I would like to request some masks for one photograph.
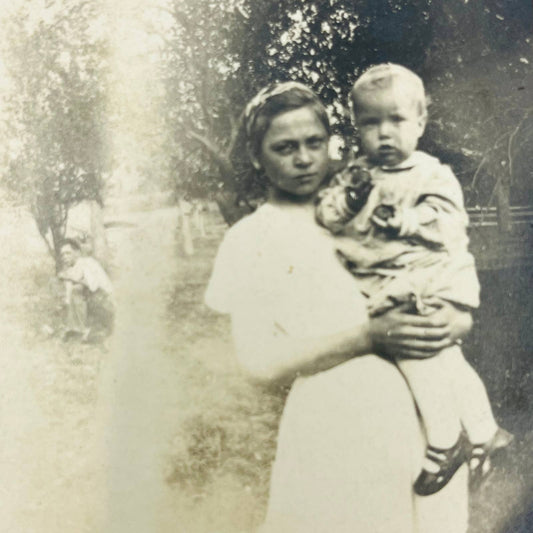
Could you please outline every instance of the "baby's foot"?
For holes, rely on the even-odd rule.
[[[514,439],[513,435],[502,428],[498,428],[494,436],[488,442],[480,444],[471,444],[470,456],[468,462],[470,474],[470,487],[474,490],[478,488],[483,480],[488,476],[492,469],[492,459],[500,453],[504,449],[511,444]]]
[[[414,485],[414,491],[419,495],[430,495],[435,493],[442,489],[451,479],[467,458],[467,439],[462,432],[455,445],[450,448],[438,448],[428,444],[426,451],[425,464]]]

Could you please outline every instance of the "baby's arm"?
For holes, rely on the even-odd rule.
[[[386,227],[391,230],[400,237],[418,237],[425,242],[436,245],[444,245],[444,240],[440,230],[439,218],[446,212],[447,206],[439,206],[439,199],[426,196],[419,204],[413,207],[395,207],[388,218],[386,218]],[[377,222],[376,217],[379,217],[380,211],[374,215],[373,219]]]
[[[319,194],[319,200],[316,209],[316,218],[319,223],[330,231],[335,234],[340,232],[349,220],[345,214],[345,206],[343,206],[345,195],[345,186],[341,185],[330,185]]]
[[[388,228],[400,237],[415,238],[429,245],[440,247],[465,247],[467,242],[466,231],[468,220],[464,207],[462,191],[459,183],[449,168],[441,165],[436,173],[427,180],[426,187],[420,192],[416,205],[397,207],[391,210],[388,217],[382,215],[380,211],[375,212],[373,219],[379,226]]]
[[[333,233],[339,233],[344,227],[349,222],[356,216],[366,202],[372,187],[370,175],[367,171],[362,170],[357,167],[348,167],[343,171],[334,176],[331,185],[319,193],[319,200],[316,211],[316,216],[319,223],[328,229]]]

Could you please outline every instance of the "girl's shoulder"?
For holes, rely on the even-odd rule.
[[[257,208],[254,212],[246,215],[230,227],[225,233],[223,241],[234,241],[251,238],[263,229],[268,220],[275,216],[269,204],[263,204]]]
[[[230,257],[237,261],[259,247],[264,240],[264,236],[268,229],[274,222],[276,215],[275,211],[267,204],[263,204],[252,213],[245,216],[238,221],[227,230],[223,237],[219,247],[218,256]]]
[[[223,313],[230,313],[236,309],[241,301],[243,294],[249,292],[248,288],[253,285],[254,262],[262,253],[264,242],[262,235],[264,228],[269,217],[269,207],[261,206],[253,213],[245,216],[227,230],[220,244],[205,295],[205,302],[210,308]]]

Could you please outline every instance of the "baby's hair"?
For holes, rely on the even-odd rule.
[[[429,99],[425,92],[424,85],[421,78],[412,71],[400,65],[392,63],[387,63],[374,66],[365,71],[355,82],[350,92],[350,97],[353,107],[354,112],[357,113],[358,99],[361,94],[368,91],[377,91],[391,88],[395,84],[399,83],[404,85],[410,92],[419,109],[419,113],[425,116],[427,113],[427,107],[429,104]]]

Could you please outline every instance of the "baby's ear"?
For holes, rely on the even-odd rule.
[[[424,132],[426,125],[427,125],[428,115],[427,111],[424,110],[420,115],[418,119],[418,123],[420,128],[420,134],[421,136]]]
[[[431,99],[429,95],[425,95],[425,103],[424,101],[422,106],[421,104],[422,110],[421,108],[420,124],[422,128],[422,134],[427,124],[428,116],[428,107],[432,104]]]

